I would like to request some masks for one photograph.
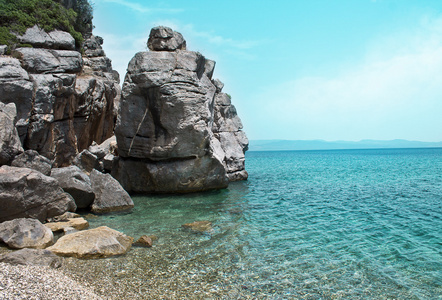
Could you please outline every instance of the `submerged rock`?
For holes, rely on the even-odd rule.
[[[76,211],[75,201],[69,194],[65,193],[59,185],[57,180],[51,177],[44,175],[37,171],[26,168],[21,168],[6,166],[0,167],[0,202],[2,207],[0,211],[0,222],[10,220],[17,218],[26,218],[28,217],[37,219],[42,222],[49,218],[60,215],[68,211]]]
[[[0,262],[7,263],[13,265],[28,265],[43,266],[53,268],[60,268],[62,265],[62,259],[50,251],[45,249],[32,249],[26,248],[11,252],[0,256]]]
[[[208,221],[193,221],[195,222],[184,224],[183,223],[182,228],[191,232],[201,234],[205,234],[212,233],[213,231],[212,222]]]
[[[54,237],[51,230],[44,226],[42,223],[35,219],[24,218],[20,218],[0,223],[0,241],[2,241],[12,248],[38,248],[40,249],[48,247],[54,243]]]
[[[70,256],[80,258],[102,258],[117,255],[125,254],[131,247],[133,240],[134,239],[122,233],[104,226],[96,228],[72,233],[62,237],[52,246],[47,249],[58,255],[65,256]]]
[[[145,247],[149,247],[149,248],[153,246],[153,242],[152,238],[146,235],[143,235],[136,241],[134,243],[135,246]]]

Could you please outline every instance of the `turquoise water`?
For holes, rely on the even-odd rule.
[[[126,269],[150,261],[150,274],[146,280],[153,280],[166,271],[168,282],[176,280],[179,288],[188,289],[191,281],[200,285],[206,284],[214,296],[232,298],[244,295],[260,298],[281,299],[442,299],[442,149],[406,149],[263,152],[247,152],[246,158],[249,181],[232,183],[226,190],[188,195],[134,196],[135,207],[131,213],[110,215],[89,219],[92,227],[104,225],[120,230],[136,238],[143,234],[154,234],[159,238],[154,247],[147,250],[133,249],[125,259]],[[181,230],[181,225],[196,220],[208,220],[213,222],[214,230],[211,234],[197,235]],[[131,277],[142,271],[134,267]]]

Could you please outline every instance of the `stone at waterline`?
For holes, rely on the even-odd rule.
[[[134,243],[135,246],[145,247],[149,247],[149,248],[153,246],[153,243],[152,238],[146,235],[143,235],[136,241]]]
[[[95,213],[105,213],[119,211],[123,211],[128,210],[134,207],[134,203],[129,195],[122,187],[118,181],[113,178],[110,174],[104,174],[94,169],[91,173],[90,177],[92,185],[92,188],[95,194],[95,199],[91,207],[91,211]]]
[[[25,248],[16,251],[5,254],[0,256],[0,262],[7,263],[13,265],[31,265],[44,266],[52,268],[60,268],[62,265],[62,259],[50,251],[46,249],[35,249]]]
[[[74,199],[68,194],[63,191],[56,179],[44,175],[37,171],[26,168],[21,168],[6,166],[0,167],[0,201],[2,208],[0,211],[0,222],[20,218],[34,218],[43,222],[47,219],[60,215],[68,211],[75,211],[76,207]]]
[[[202,234],[209,234],[213,232],[212,222],[208,221],[194,221],[194,222],[181,225],[184,230],[187,230],[193,233]]]
[[[77,232],[66,235],[62,237],[52,246],[47,249],[61,256],[68,256],[80,258],[103,258],[112,256],[125,254],[130,249],[133,242],[133,238],[122,233],[105,226]]]
[[[83,230],[89,227],[89,225],[88,221],[83,218],[79,217],[81,218],[71,218],[65,221],[44,223],[46,224],[43,225],[47,227],[53,232],[64,231],[66,227],[67,228],[69,227],[73,228],[77,230]]]
[[[42,249],[54,244],[54,237],[52,231],[36,219],[25,218],[16,219],[0,223],[0,241],[2,241],[12,248],[35,248]]]
[[[47,158],[41,155],[37,151],[31,150],[27,150],[15,157],[10,166],[25,168],[29,168],[38,171],[47,176],[51,175],[52,162]]]
[[[56,168],[52,169],[50,176],[58,180],[59,184],[65,192],[69,193],[74,199],[78,208],[86,208],[90,206],[93,201],[95,197],[92,187],[90,178],[77,166],[68,166],[70,167]]]

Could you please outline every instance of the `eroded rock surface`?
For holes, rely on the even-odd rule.
[[[72,233],[62,237],[52,246],[47,249],[58,255],[65,256],[70,256],[80,258],[102,258],[117,255],[125,254],[132,246],[133,238],[105,226],[104,226],[93,229]]]
[[[119,159],[112,173],[120,182],[126,190],[136,192],[190,192],[227,187],[229,179],[247,179],[247,174],[244,170],[244,152],[247,148],[247,139],[241,130],[242,126],[234,108],[230,102],[217,105],[215,100],[222,96],[219,82],[212,81],[215,62],[207,59],[199,53],[185,50],[185,42],[181,35],[166,27],[153,28],[147,44],[152,51],[137,53],[130,62],[125,79],[115,133],[117,139]],[[231,175],[242,172],[243,176]]]
[[[94,141],[100,143],[112,136],[115,122],[120,92],[118,73],[113,70],[110,59],[106,57],[101,47],[102,39],[91,35],[85,42],[85,53],[83,57],[79,51],[75,51],[75,41],[69,33],[60,31],[45,32],[37,26],[27,29],[26,33],[18,38],[24,43],[32,44],[33,48],[17,48],[13,54],[20,59],[4,56],[0,56],[0,102],[7,104],[13,102],[17,108],[17,121],[16,125],[21,142],[25,150],[33,150],[53,161],[55,167],[61,167],[71,165],[75,156]]]
[[[59,185],[57,180],[32,169],[3,166],[0,169],[0,201],[1,205],[0,216],[0,222],[11,220],[17,218],[35,218],[42,222],[48,218],[60,215],[67,211],[76,211],[75,201],[69,194],[65,193]]]
[[[23,152],[23,149],[15,126],[16,110],[14,103],[5,104],[0,102],[0,165],[6,164],[12,161],[15,156]]]

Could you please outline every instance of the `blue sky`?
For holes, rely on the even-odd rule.
[[[183,1],[94,0],[94,34],[104,37],[104,49],[123,80],[128,62],[136,52],[146,50],[146,43],[150,29],[158,25],[168,26],[183,34],[189,50],[198,51],[217,62],[214,76],[225,83],[224,92],[230,94],[242,120],[249,139],[284,139],[301,140],[322,139],[326,140],[403,139],[426,141],[442,141],[442,0],[333,0],[250,1],[246,0],[206,1],[187,0]]]

